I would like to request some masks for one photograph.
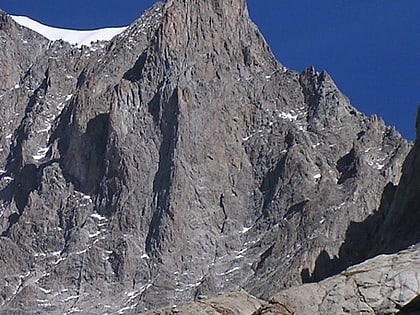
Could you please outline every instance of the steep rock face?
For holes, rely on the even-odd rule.
[[[1,34],[0,40],[2,44],[2,48],[0,54],[0,66],[2,70],[2,75],[0,81],[0,91],[10,89],[18,86],[21,78],[30,66],[44,51],[43,47],[47,44],[48,41],[38,34],[20,26],[14,23],[11,18],[1,11],[0,12],[0,26]]]
[[[29,44],[39,48],[39,53],[25,54],[23,30],[2,13],[0,34],[7,44],[1,48],[1,62],[14,71],[1,86],[2,139],[1,215],[0,219],[3,275],[0,279],[1,311],[18,314],[82,312],[89,315],[104,312],[132,313],[242,288],[256,296],[265,298],[282,288],[308,281],[319,280],[353,263],[354,255],[339,253],[351,221],[362,221],[380,206],[382,192],[387,184],[399,182],[401,163],[411,147],[394,129],[387,127],[378,117],[367,117],[354,109],[327,73],[308,69],[300,74],[287,69],[276,61],[258,30],[250,21],[244,0],[171,0],[164,4],[157,4],[124,32],[110,41],[79,49],[62,42],[50,43],[35,34]],[[17,58],[8,55],[4,47],[16,47]],[[337,262],[329,256],[339,256]]]

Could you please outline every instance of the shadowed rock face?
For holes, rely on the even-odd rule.
[[[389,211],[378,235],[375,248],[373,253],[382,252],[391,253],[404,248],[410,245],[420,242],[420,231],[419,227],[420,211],[420,183],[418,175],[420,172],[420,112],[418,112],[416,125],[417,133],[416,141],[413,147],[403,165],[403,174],[391,204],[389,207]]]
[[[75,48],[63,42],[53,43],[17,25],[6,14],[1,14],[0,35],[6,44],[0,48],[0,67],[13,72],[0,86],[1,147],[0,162],[3,169],[0,181],[1,214],[0,219],[1,245],[0,310],[6,312],[52,314],[81,311],[86,314],[107,313],[135,313],[230,291],[244,290],[260,298],[266,298],[283,288],[298,284],[305,280],[317,280],[348,266],[348,261],[335,265],[318,266],[318,255],[338,258],[351,221],[361,222],[379,207],[384,186],[398,183],[402,163],[411,145],[377,117],[366,117],[355,109],[338,89],[328,74],[309,69],[297,74],[276,61],[255,25],[250,20],[243,0],[171,0],[164,4],[157,4],[110,42],[95,43],[90,47]]]

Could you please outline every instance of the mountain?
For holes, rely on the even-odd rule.
[[[108,28],[93,30],[82,30],[84,31],[61,29],[52,27],[44,25],[27,17],[23,16],[12,16],[13,20],[19,24],[34,31],[43,36],[51,41],[59,40],[63,40],[71,44],[79,46],[85,45],[89,46],[91,42],[102,41],[106,41],[111,39],[122,32],[127,28],[125,27],[112,28]]]
[[[408,192],[416,183],[416,174],[411,172],[417,160],[417,143],[402,167],[412,145],[376,116],[368,117],[356,110],[339,90],[328,73],[309,68],[301,74],[286,68],[275,59],[258,28],[250,21],[245,0],[170,0],[155,5],[130,26],[112,39],[78,47],[62,40],[52,42],[34,31],[18,24],[4,12],[0,16],[0,67],[4,74],[0,79],[1,148],[0,209],[0,311],[7,314],[133,314],[189,302],[191,307],[207,305],[223,315],[224,303],[245,302],[235,306],[238,314],[257,311],[264,301],[282,290],[310,282],[317,282],[382,253],[394,253],[419,241],[418,234],[412,232],[418,225],[416,192]],[[397,209],[405,201],[404,212]]]

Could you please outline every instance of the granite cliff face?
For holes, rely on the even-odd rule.
[[[312,67],[299,74],[282,66],[275,58],[255,25],[249,20],[245,0],[169,0],[164,4],[155,5],[125,31],[108,42],[99,42],[78,48],[61,41],[51,42],[39,35],[18,25],[3,12],[0,16],[0,68],[4,74],[0,79],[1,148],[0,209],[0,311],[8,314],[137,313],[228,292],[247,297],[244,314],[281,289],[307,282],[319,281],[369,257],[386,251],[373,236],[382,226],[387,248],[414,245],[409,228],[418,227],[418,215],[410,210],[416,196],[403,188],[411,186],[416,176],[407,179],[395,190],[400,178],[402,164],[412,146],[378,117],[367,117],[354,108],[326,72],[317,73]],[[386,235],[387,226],[400,217],[397,200],[407,200],[407,215],[413,220],[400,231],[393,228],[393,233],[408,235],[400,242]],[[417,155],[412,153],[404,169],[408,175]]]

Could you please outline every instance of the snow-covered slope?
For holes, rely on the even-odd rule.
[[[111,28],[107,28],[92,30],[73,30],[56,28],[44,25],[25,16],[11,16],[15,22],[36,32],[42,35],[48,39],[53,41],[61,39],[75,45],[79,46],[84,45],[88,45],[92,42],[100,40],[109,40],[126,29],[126,27]]]

